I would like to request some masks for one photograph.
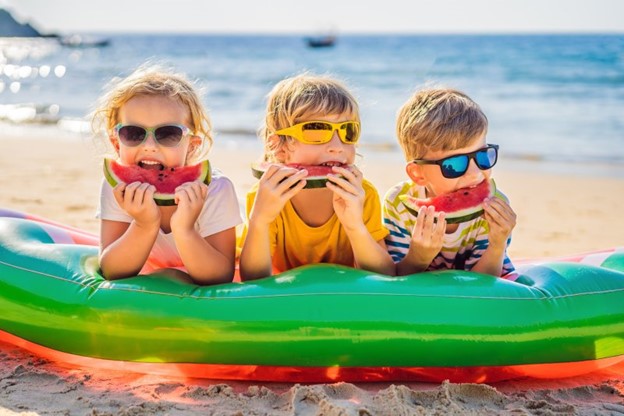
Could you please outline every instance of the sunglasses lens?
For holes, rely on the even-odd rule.
[[[349,122],[341,125],[339,132],[343,142],[348,144],[352,144],[357,142],[359,138],[359,127],[357,123]]]
[[[146,136],[146,131],[143,127],[129,125],[121,127],[118,131],[118,135],[121,142],[125,145],[131,147],[137,146],[143,142]]]
[[[331,124],[319,122],[311,122],[303,124],[302,129],[302,135],[305,142],[316,144],[321,144],[330,141],[333,134],[333,128]]]
[[[457,178],[463,175],[467,170],[469,159],[467,155],[456,155],[442,160],[440,165],[443,176],[447,178]]]
[[[498,154],[497,149],[493,147],[488,147],[490,148],[483,149],[475,153],[475,160],[478,167],[483,170],[492,168],[496,164],[497,160],[497,156]]]
[[[182,139],[184,135],[183,129],[177,126],[169,125],[171,126],[162,126],[156,129],[154,133],[156,141],[161,145],[167,147],[172,147],[178,145]]]

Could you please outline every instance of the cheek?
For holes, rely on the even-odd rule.
[[[346,147],[345,152],[347,156],[347,163],[349,164],[353,164],[355,163],[356,155],[356,149],[354,145],[351,145]]]
[[[134,163],[134,157],[135,153],[133,148],[128,148],[122,145],[118,148],[117,152],[119,156],[120,161],[125,164],[130,164]]]

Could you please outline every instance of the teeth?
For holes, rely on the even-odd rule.
[[[150,165],[160,165],[160,162],[155,161],[143,160],[145,161],[141,161],[140,163]]]

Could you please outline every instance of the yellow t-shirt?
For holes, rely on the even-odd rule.
[[[273,267],[277,273],[307,264],[324,263],[339,264],[354,267],[354,257],[350,242],[342,225],[335,214],[323,225],[316,227],[312,227],[304,223],[293,207],[289,200],[282,211],[270,226],[270,236]],[[380,198],[377,191],[371,183],[364,179],[363,186],[365,197],[363,212],[363,219],[366,226],[375,241],[383,240],[388,234],[388,230],[382,226]],[[249,218],[257,192],[257,183],[247,195],[246,207],[247,219]],[[241,242],[245,239],[247,230],[245,226]]]

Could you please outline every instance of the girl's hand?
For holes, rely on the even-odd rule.
[[[114,197],[118,203],[134,220],[137,226],[142,227],[147,227],[160,226],[160,211],[153,198],[156,188],[148,183],[134,182],[129,184],[119,183],[113,190]]]
[[[177,207],[171,218],[170,226],[172,230],[181,231],[195,230],[195,224],[201,212],[208,193],[208,186],[203,183],[195,181],[196,182],[188,182],[181,185],[176,188],[174,197]]]
[[[445,212],[440,212],[436,213],[435,208],[431,206],[429,207],[420,207],[416,221],[412,231],[411,241],[408,255],[410,256],[413,263],[421,265],[423,270],[427,268],[440,251],[442,249],[444,236],[446,228]]]
[[[363,217],[363,211],[365,196],[365,192],[362,185],[363,178],[363,174],[358,168],[354,166],[349,169],[334,166],[331,170],[335,173],[328,175],[327,187],[333,192],[333,207],[339,220],[347,230],[352,230],[364,226]]]
[[[271,165],[262,176],[259,182],[258,190],[252,211],[250,217],[250,222],[260,222],[265,224],[269,224],[279,215],[286,203],[290,199],[304,188],[306,183],[307,170],[299,170],[278,165]]]
[[[516,224],[516,214],[507,202],[499,198],[493,197],[485,200],[483,205],[485,211],[484,216],[488,223],[490,228],[488,237],[490,246],[501,248],[505,247],[513,229]]]

